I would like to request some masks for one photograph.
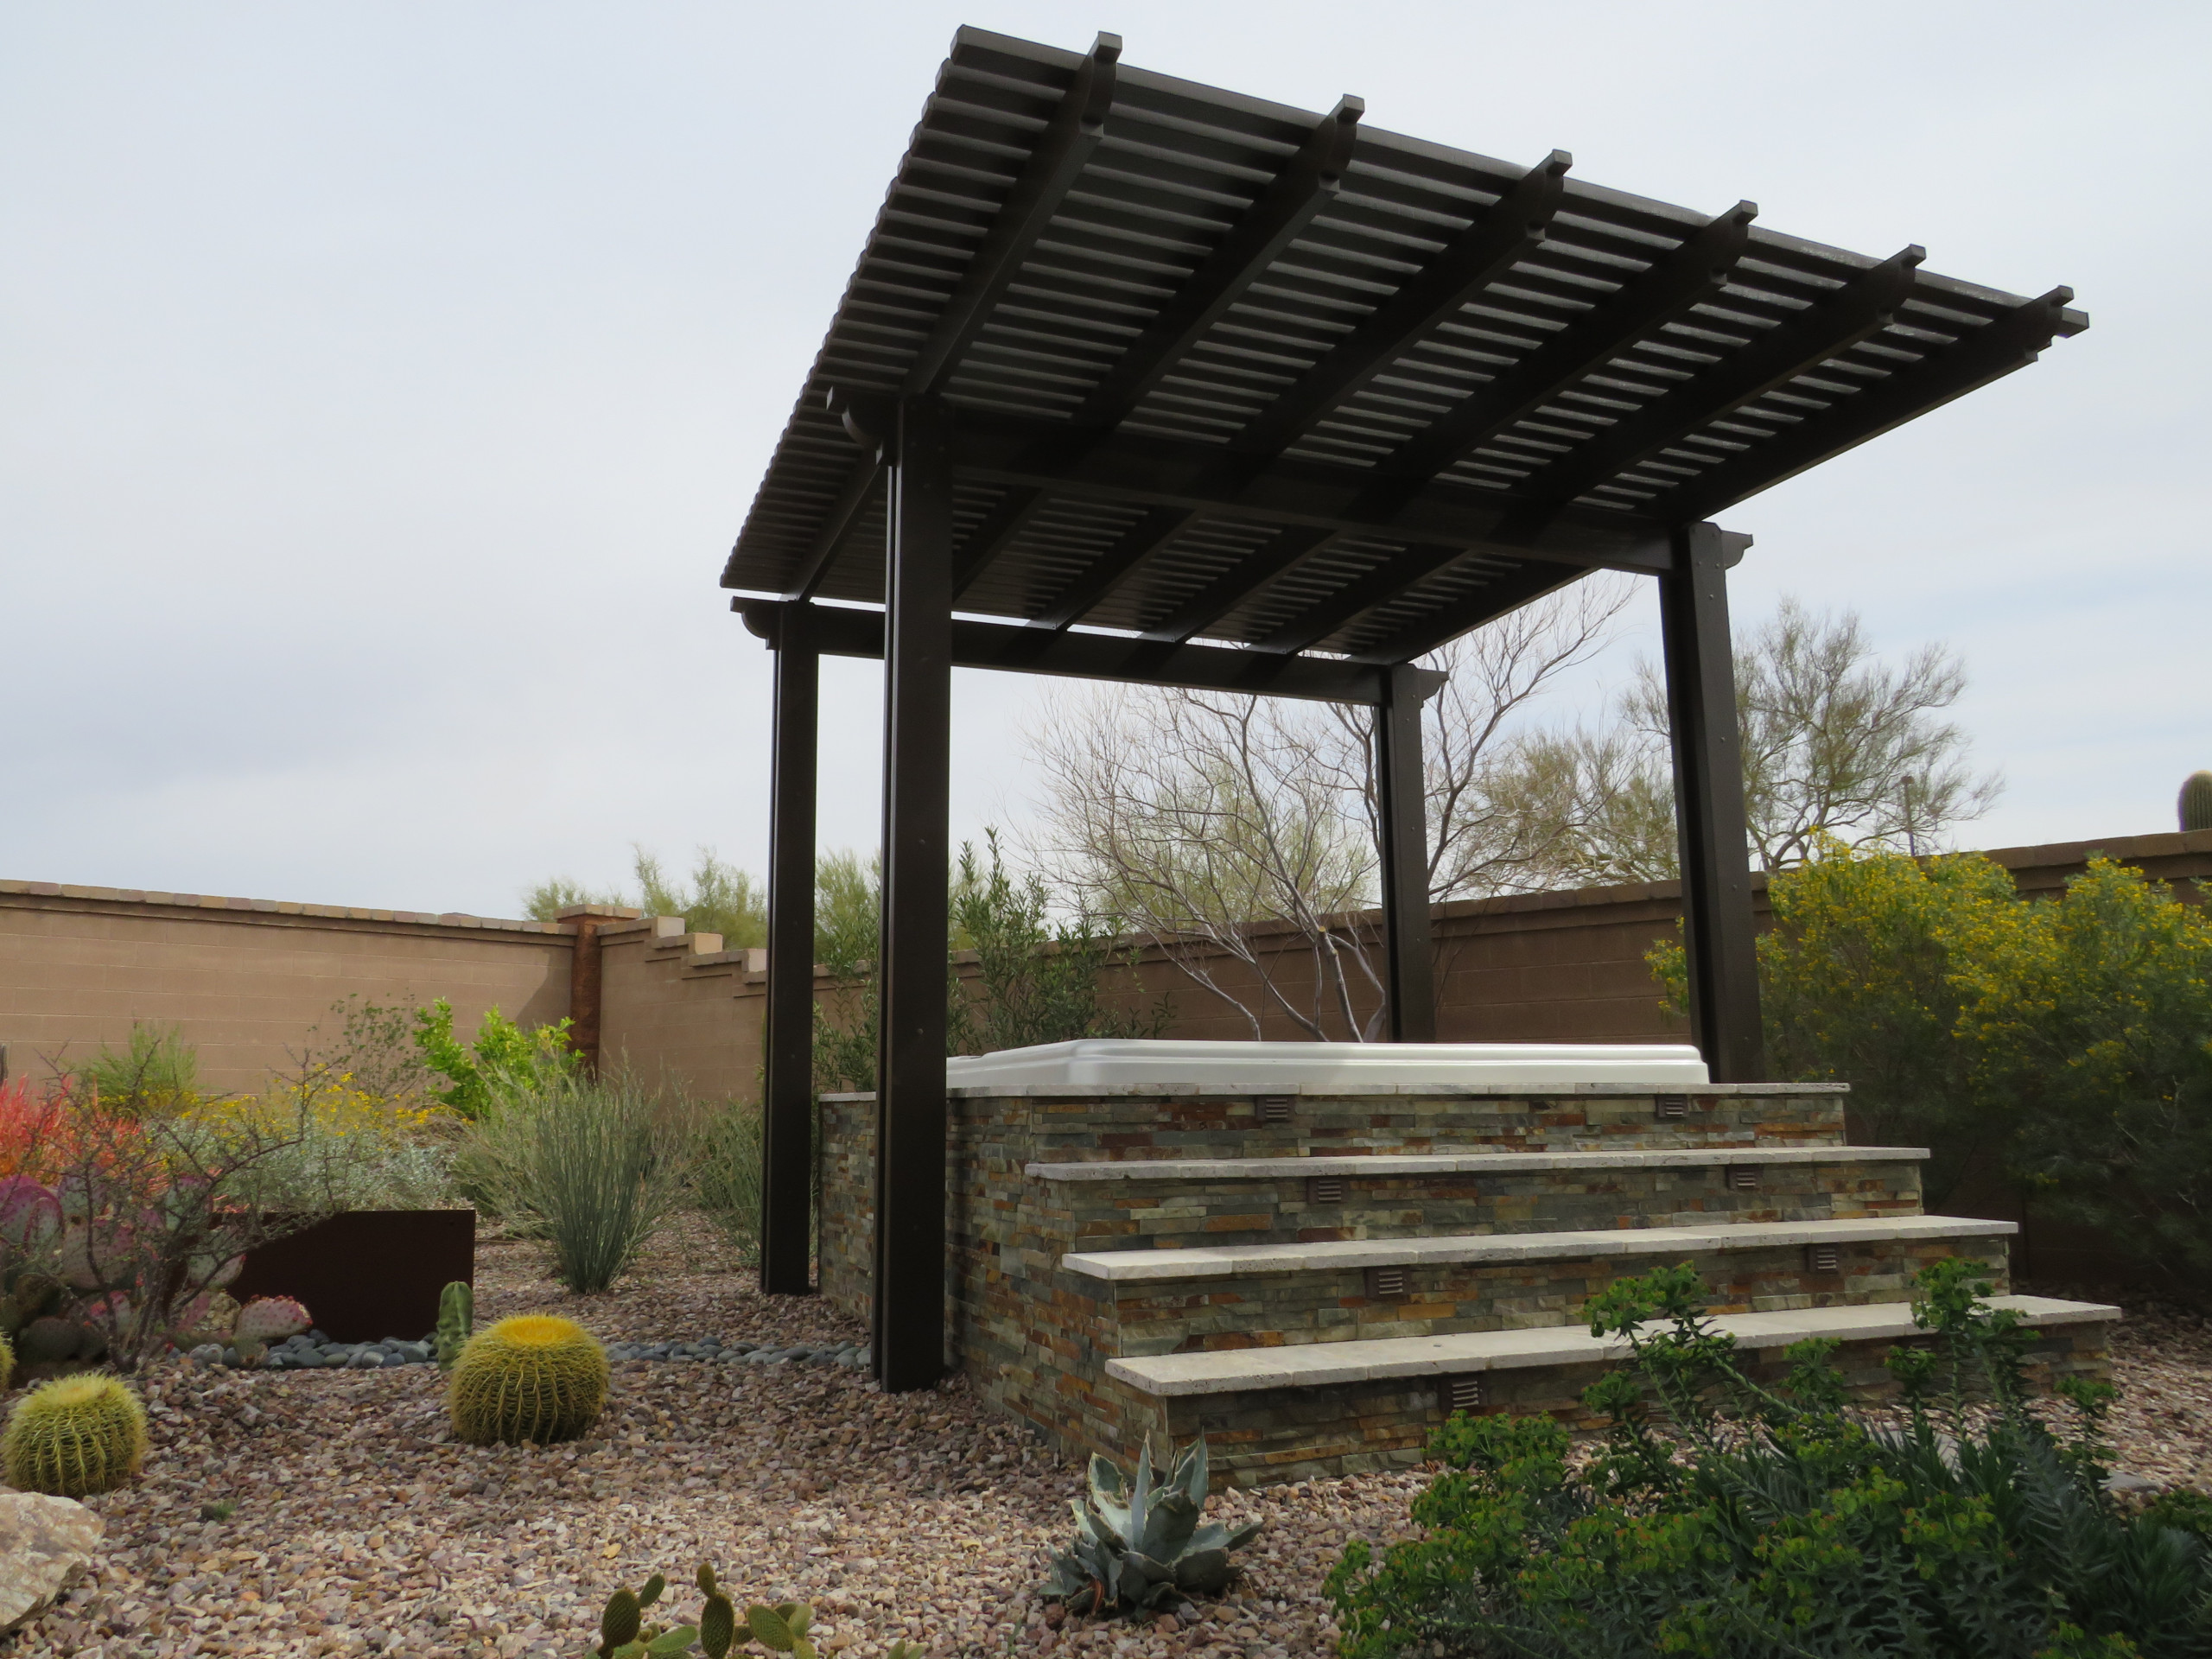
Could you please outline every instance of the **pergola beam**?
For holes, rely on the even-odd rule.
[[[951,624],[952,663],[957,667],[1013,671],[1379,706],[1387,696],[1383,675],[1376,665],[1357,662],[1082,632],[1051,632],[1032,627],[956,618]],[[767,641],[776,639],[787,609],[805,611],[805,637],[821,654],[868,659],[883,655],[884,613],[877,610],[823,606],[788,607],[778,600],[733,600],[749,632]]]
[[[1576,574],[1554,566],[1529,564],[1500,576],[1450,606],[1354,654],[1354,660],[1386,664],[1413,660],[1460,635],[1579,579]]]
[[[1719,289],[1747,246],[1756,205],[1744,201],[1701,226],[1645,270],[1407,442],[1383,463],[1389,473],[1422,480],[1439,474]]]
[[[1942,347],[1932,349],[1922,361],[1838,401],[1823,412],[1809,416],[1796,429],[1760,443],[1739,458],[1712,467],[1665,496],[1661,505],[1671,514],[1687,519],[1702,516],[1713,504],[1732,505],[2035,361],[2055,338],[2072,335],[2088,326],[2085,319],[2068,311],[2074,290],[2062,285]]]
[[[1271,457],[1294,442],[1315,422],[1388,369],[1404,352],[1540,246],[1561,200],[1572,157],[1556,149],[1438,250],[1403,286],[1332,346],[1232,440],[1230,448],[1241,454]]]
[[[1255,649],[1289,652],[1303,651],[1335,632],[1365,613],[1394,600],[1436,573],[1469,556],[1460,547],[1414,545],[1313,605],[1301,614],[1253,644]],[[1549,579],[1557,580],[1560,573],[1557,566],[1538,565]]]
[[[1238,479],[1223,477],[1218,447],[1131,435],[1101,442],[1061,467],[1038,455],[1026,434],[972,412],[956,417],[957,470],[967,480],[1044,490],[1054,496],[1141,505],[1176,505],[1205,513],[1358,535],[1380,534],[1404,541],[1456,544],[1471,550],[1491,550],[1588,569],[1607,568],[1648,575],[1673,569],[1668,526],[1618,513],[1573,509],[1554,515],[1530,537],[1499,550],[1495,534],[1511,512],[1515,499],[1453,484],[1434,484],[1397,490],[1389,502],[1379,499],[1372,476],[1357,468],[1279,461]]]
[[[1335,532],[1319,527],[1293,524],[1283,527],[1275,537],[1221,574],[1143,632],[1147,640],[1181,643],[1218,622],[1290,569],[1334,539]]]
[[[938,394],[984,328],[999,302],[1103,138],[1115,93],[1122,37],[1102,31],[1082,63],[957,285],[905,378],[908,395]]]
[[[1070,425],[1079,432],[1103,432],[1114,427],[1142,401],[1199,339],[1281,254],[1335,194],[1350,157],[1364,102],[1348,95],[1312,130],[1305,143],[1294,153],[1113,365],[1075,412]]]
[[[810,549],[787,581],[783,595],[794,601],[810,599],[819,588],[845,538],[871,497],[884,470],[880,446],[871,444],[856,458]]]
[[[1179,534],[1200,516],[1196,511],[1174,505],[1152,508],[1057,595],[1031,623],[1032,628],[1065,630],[1094,608],[1131,569]]]
[[[1599,483],[1626,471],[1707,422],[1725,416],[1858,344],[1887,326],[1911,291],[1915,268],[1924,260],[1926,251],[1914,245],[1873,268],[1801,318],[1778,327],[1743,351],[1723,357],[1704,372],[1655,399],[1546,468],[1533,481],[1531,508],[1540,511],[1563,506]]]
[[[957,602],[1035,518],[1048,499],[1041,487],[1015,487],[1007,491],[983,520],[976,525],[956,555],[952,595]]]

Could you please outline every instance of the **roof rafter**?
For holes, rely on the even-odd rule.
[[[1076,73],[904,379],[908,396],[939,393],[966,350],[983,331],[995,308],[1105,135],[1107,118],[1114,100],[1121,36],[1101,31]]]
[[[1283,527],[1276,537],[1242,559],[1174,608],[1170,613],[1141,633],[1147,640],[1176,643],[1189,639],[1220,620],[1299,563],[1335,540],[1337,533],[1324,527],[1292,524]]]
[[[1383,463],[1387,472],[1421,480],[1441,472],[1656,330],[1720,289],[1747,246],[1756,205],[1745,200],[1701,226],[1605,299],[1475,391],[1459,406],[1407,442]],[[1378,490],[1387,497],[1396,480]]]
[[[1541,245],[1560,201],[1572,158],[1565,150],[1554,150],[1437,251],[1395,294],[1343,337],[1231,441],[1230,448],[1240,454],[1272,456],[1293,442],[1312,424],[1391,365],[1409,346]]]
[[[1414,545],[1318,601],[1288,622],[1252,644],[1255,650],[1300,652],[1330,636],[1365,613],[1397,598],[1432,575],[1469,556],[1466,549],[1457,546]],[[1553,578],[1559,577],[1558,566],[1539,567]]]
[[[1201,516],[1195,509],[1168,505],[1152,508],[1067,586],[1029,624],[1038,629],[1063,630],[1075,623],[1103,600],[1124,575],[1179,534]]]
[[[1351,660],[1383,664],[1413,661],[1456,638],[1573,582],[1577,577],[1555,567],[1531,564],[1502,576],[1455,602],[1367,647],[1351,652]]]
[[[1925,257],[1925,251],[1914,245],[1867,271],[1801,318],[1772,330],[1745,350],[1723,358],[1543,469],[1533,481],[1531,509],[1559,507],[1680,439],[1682,433],[1733,411],[1795,377],[1813,369],[1885,327],[1912,291],[1915,269]]]
[[[1305,229],[1336,192],[1352,149],[1364,101],[1348,95],[1312,130],[1305,143],[1294,152],[1118,359],[1074,413],[1070,424],[1081,432],[1103,432],[1117,424],[1163,379],[1189,349]]]
[[[2004,316],[1929,353],[1922,361],[1844,398],[1739,458],[1709,469],[1665,496],[1660,505],[1677,522],[1688,523],[1765,488],[2031,363],[2056,338],[2073,335],[2087,327],[2086,320],[2068,311],[2074,290],[2062,286],[2015,308]]]

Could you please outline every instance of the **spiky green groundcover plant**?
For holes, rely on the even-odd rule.
[[[1980,1264],[1952,1260],[1924,1270],[1913,1314],[1936,1344],[1890,1353],[1904,1408],[1892,1421],[1851,1407],[1827,1340],[1797,1344],[1788,1382],[1770,1390],[1745,1374],[1730,1338],[1704,1320],[1709,1293],[1688,1265],[1619,1282],[1591,1303],[1592,1333],[1626,1337],[1634,1357],[1583,1395],[1611,1425],[1599,1456],[1573,1466],[1566,1429],[1548,1417],[1452,1417],[1429,1446],[1449,1466],[1412,1506],[1422,1535],[1375,1554],[1355,1540],[1328,1580],[1344,1659],[1508,1654],[1535,1659],[1692,1655],[1743,1659],[1791,1655],[1834,1659],[2157,1659],[2212,1654],[2212,1564],[2189,1528],[2126,1510],[2107,1492],[2100,1425],[2113,1391],[2075,1378],[2060,1384],[2075,1421],[2061,1434],[2031,1408],[2022,1357],[2031,1338],[2012,1311],[1989,1309]]]
[[[572,1321],[547,1316],[520,1316],[502,1320],[469,1339],[454,1366],[449,1390],[450,1415],[457,1437],[471,1444],[547,1444],[575,1439],[589,1430],[603,1406],[609,1378],[608,1364],[600,1343]]]
[[[1117,1613],[1134,1618],[1173,1608],[1187,1594],[1220,1592],[1234,1572],[1230,1553],[1249,1542],[1265,1523],[1255,1521],[1235,1529],[1201,1521],[1208,1489],[1208,1456],[1203,1435],[1183,1452],[1164,1482],[1154,1484],[1148,1435],[1131,1483],[1109,1460],[1094,1454],[1089,1466],[1087,1499],[1070,1501],[1078,1534],[1071,1547],[1055,1558],[1041,1592],[1077,1615]]]
[[[53,1381],[33,1390],[16,1404],[0,1438],[0,1463],[4,1463],[9,1483],[19,1490],[73,1497],[114,1490],[139,1470],[147,1449],[146,1417],[137,1396],[117,1377],[82,1373]]]

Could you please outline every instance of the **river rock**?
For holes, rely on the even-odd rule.
[[[105,1527],[101,1516],[71,1499],[34,1493],[0,1492],[0,1635],[13,1630],[68,1587],[90,1563]]]

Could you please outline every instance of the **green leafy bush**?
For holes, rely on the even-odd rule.
[[[2212,915],[2136,871],[2096,857],[2058,899],[2021,900],[2004,868],[1974,854],[1920,860],[1824,843],[1813,861],[1772,876],[1773,928],[1759,940],[1758,955],[1770,1071],[1779,1079],[1847,1081],[1854,1141],[1929,1146],[1929,1201],[1939,1206],[1963,1175],[1978,1166],[2037,1194],[2037,1211],[2099,1227],[2179,1294],[2200,1299],[2212,1275]],[[1649,958],[1677,1007],[1687,979],[1680,945],[1655,948]]]
[[[1170,1022],[1173,1009],[1166,999],[1143,1013],[1113,1007],[1103,999],[1109,978],[1129,966],[1129,952],[1092,918],[1061,922],[1052,916],[1049,891],[1036,874],[1019,880],[1006,869],[997,833],[988,830],[983,851],[964,843],[949,894],[950,944],[954,952],[973,951],[973,969],[948,961],[947,1053],[957,1056],[1082,1038],[1158,1036]],[[815,1083],[822,1093],[874,1089],[880,1008],[873,956],[877,947],[873,925],[880,884],[852,865],[837,874],[838,926],[823,936],[823,963],[846,988],[836,1015],[816,1009]],[[827,874],[817,885],[819,903],[828,891]]]
[[[1452,1417],[1428,1448],[1449,1466],[1412,1506],[1421,1535],[1382,1552],[1355,1540],[1328,1580],[1346,1659],[1400,1655],[1634,1656],[1957,1656],[1959,1659],[2098,1659],[2212,1654],[2212,1560],[2193,1530],[2128,1513],[2103,1488],[2107,1456],[2098,1435],[2110,1388],[2075,1379],[2062,1384],[2074,1421],[2062,1434],[2031,1409],[2022,1376],[2026,1333],[2013,1312],[1990,1310],[1975,1264],[1953,1260],[1923,1271],[1915,1315],[1934,1345],[1892,1350],[1889,1364],[1904,1393],[1901,1412],[1880,1415],[1852,1407],[1826,1341],[1797,1344],[1787,1383],[1769,1389],[1746,1375],[1730,1338],[1703,1319],[1708,1293],[1687,1265],[1620,1282],[1592,1304],[1592,1331],[1628,1338],[1633,1363],[1599,1381],[1583,1398],[1609,1422],[1602,1449],[1578,1466],[1564,1428],[1548,1417]]]
[[[175,1111],[188,1109],[199,1097],[196,1049],[183,1040],[181,1027],[134,1023],[128,1040],[120,1049],[102,1043],[92,1058],[69,1071],[76,1087],[92,1092],[115,1109],[127,1111]]]
[[[453,1007],[442,997],[429,1007],[415,1011],[416,1040],[428,1070],[448,1079],[448,1088],[431,1090],[435,1098],[464,1118],[480,1119],[503,1098],[520,1096],[572,1077],[577,1069],[576,1057],[568,1043],[569,1019],[528,1031],[516,1025],[494,1007],[486,1014],[473,1046],[462,1045],[454,1035]]]

